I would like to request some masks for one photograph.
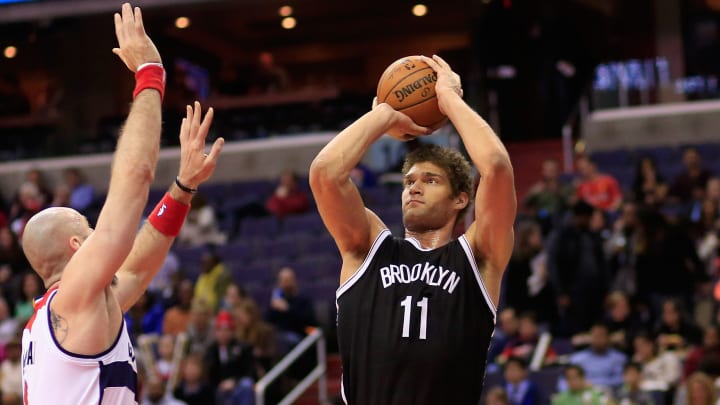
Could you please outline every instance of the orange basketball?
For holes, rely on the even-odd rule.
[[[447,117],[439,111],[435,90],[437,76],[433,69],[422,60],[419,55],[403,57],[389,65],[380,78],[377,90],[378,103],[384,102],[407,115],[417,124],[435,129],[443,125]]]

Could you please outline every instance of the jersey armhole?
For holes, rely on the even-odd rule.
[[[458,240],[463,249],[470,264],[479,287],[491,312],[493,316],[493,322],[496,323],[496,316],[497,310],[485,286],[481,275],[473,252],[465,235],[462,235]]]
[[[340,296],[348,290],[362,277],[380,246],[385,239],[392,235],[388,229],[383,229],[375,239],[368,253],[360,266],[336,291],[336,300],[340,298]]]

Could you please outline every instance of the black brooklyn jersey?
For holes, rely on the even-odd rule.
[[[416,240],[395,238],[385,229],[377,238],[361,267],[337,291],[339,345],[343,366],[342,395],[346,403],[353,405],[418,404],[479,404],[488,348],[495,323],[495,308],[485,289],[468,242],[464,236],[438,249],[424,251]]]

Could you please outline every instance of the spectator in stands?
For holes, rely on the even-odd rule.
[[[228,285],[233,281],[230,273],[213,247],[209,247],[203,254],[201,264],[201,273],[195,284],[194,298],[204,301],[214,313],[217,309],[221,298],[224,294]]]
[[[37,188],[43,197],[43,201],[47,202],[51,201],[53,197],[53,193],[50,188],[43,173],[40,169],[36,168],[30,168],[25,174],[25,181],[35,184]],[[18,204],[17,193],[13,198],[13,205]]]
[[[578,365],[582,368],[587,375],[587,378],[593,385],[606,388],[612,391],[619,388],[622,384],[622,380],[623,368],[627,360],[625,355],[610,346],[609,333],[607,325],[601,322],[596,322],[590,330],[590,344],[589,348],[573,353],[570,357],[570,363]]]
[[[253,386],[255,378],[254,364],[252,354],[252,346],[239,342],[234,336],[234,323],[232,315],[226,311],[220,311],[216,318],[214,327],[215,331],[215,338],[205,354],[205,364],[207,364],[210,384],[216,393],[216,404],[229,405],[254,405],[254,397]]]
[[[490,388],[485,396],[484,404],[489,405],[511,405],[507,394],[503,388],[499,386]]]
[[[498,356],[502,353],[509,341],[517,338],[519,327],[515,309],[511,307],[508,307],[501,310],[498,314],[498,322],[491,338],[491,342],[488,354],[488,361],[493,362],[497,361]]]
[[[633,350],[633,342],[635,337],[641,330],[645,329],[649,326],[647,322],[644,322],[637,312],[632,309],[628,296],[620,291],[616,291],[609,294],[606,300],[607,306],[605,321],[608,326],[610,334],[610,342],[613,347],[628,354]]]
[[[18,335],[18,328],[21,324],[19,320],[11,316],[10,309],[7,301],[4,296],[0,295],[0,348],[4,347],[9,342]]]
[[[570,364],[565,368],[564,375],[567,385],[567,390],[560,391],[552,400],[552,405],[603,405],[607,403],[607,399],[606,394],[602,391],[594,388],[592,384],[585,378],[585,371],[581,366],[574,364]]]
[[[281,335],[284,343],[291,347],[298,343],[306,334],[306,327],[317,325],[311,300],[307,297],[300,293],[294,271],[290,267],[285,267],[280,270],[277,277],[277,287],[273,290],[270,303],[270,307],[266,318],[278,331]]]
[[[605,243],[605,250],[608,260],[609,272],[613,275],[611,286],[612,290],[620,291],[631,296],[637,292],[637,285],[636,272],[634,266],[638,249],[637,240],[638,217],[637,213],[638,209],[638,204],[633,202],[625,202],[622,207],[620,215],[613,224],[611,233]]]
[[[0,289],[6,293],[12,294],[17,290],[20,283],[21,275],[30,270],[30,265],[20,246],[18,237],[7,226],[0,228]]]
[[[149,292],[145,291],[134,305],[126,312],[125,317],[128,332],[133,342],[137,342],[137,337],[143,334],[161,334],[162,330],[162,325],[164,313],[164,309],[160,302]]]
[[[703,167],[700,154],[695,147],[686,147],[683,152],[683,159],[684,171],[677,176],[673,181],[669,193],[670,197],[675,201],[682,204],[687,204],[695,200],[701,200],[708,180],[712,177],[712,173]]]
[[[510,339],[506,345],[505,348],[498,358],[498,363],[503,364],[511,357],[517,357],[529,363],[532,359],[538,344],[540,336],[535,316],[533,312],[525,312],[518,317],[519,324],[518,335],[515,339]],[[554,363],[556,359],[556,353],[552,347],[548,347],[543,360],[543,365],[548,365]]]
[[[671,224],[657,211],[650,209],[642,209],[638,211],[637,245],[641,247],[637,253],[635,264],[637,283],[637,298],[639,302],[646,302],[650,304],[653,316],[659,316],[662,298],[673,297],[680,299],[688,308],[692,308],[692,296],[699,285],[707,281],[708,277],[698,256],[694,242],[687,233],[685,229]]]
[[[249,90],[249,94],[278,93],[286,91],[289,85],[289,77],[286,69],[276,62],[273,53],[264,51],[259,54],[257,67]]]
[[[214,395],[212,390],[206,381],[206,375],[202,357],[201,355],[194,353],[187,356],[183,362],[181,368],[181,375],[179,383],[173,393],[176,398],[183,401],[189,405],[206,405],[214,403]]]
[[[87,214],[87,213],[94,201],[95,195],[95,190],[93,186],[87,182],[79,169],[74,167],[71,167],[64,170],[63,175],[65,186],[70,190],[69,203],[69,207],[74,209],[83,214]]]
[[[608,327],[610,343],[612,347],[628,355],[633,354],[633,345],[634,337],[640,332],[648,327],[647,322],[643,322],[639,315],[632,309],[627,295],[619,291],[615,291],[608,294],[605,300],[605,313],[603,321]],[[588,331],[577,334],[572,337],[572,342],[574,346],[584,346],[589,344],[590,340],[590,333]]]
[[[367,166],[360,162],[350,173],[350,177],[355,185],[361,190],[374,187],[377,185],[377,177],[375,173]]]
[[[21,357],[22,352],[21,342],[19,338],[15,338],[8,343],[5,349],[6,356],[0,367],[0,391],[2,394],[2,404],[21,405],[23,397],[22,368]]]
[[[704,333],[702,345],[694,347],[687,355],[684,362],[683,371],[683,377],[687,378],[693,373],[699,370],[701,363],[704,363],[705,369],[709,366],[716,370],[720,370],[720,326],[713,325],[706,328]],[[706,364],[712,362],[715,364]]]
[[[680,358],[677,353],[671,350],[667,350],[659,351],[656,342],[648,334],[640,333],[635,338],[634,343],[635,353],[631,361],[642,364],[642,371],[640,385],[644,390],[653,391],[672,391],[680,381],[682,374],[682,363]]]
[[[505,275],[504,289],[506,305],[513,308],[519,312],[534,311],[539,324],[549,324],[554,321],[557,313],[556,304],[556,296],[548,280],[547,263],[547,256],[543,248],[542,233],[539,225],[533,221],[525,221],[517,224],[516,228],[515,247]]]
[[[602,318],[602,301],[608,288],[607,264],[604,256],[602,240],[597,233],[591,231],[590,224],[594,208],[584,201],[579,201],[574,205],[572,216],[568,224],[557,230],[550,236],[548,244],[548,270],[558,297],[558,307],[560,319],[555,328],[555,335],[568,337],[581,331],[588,330],[593,321]]]
[[[168,382],[176,372],[174,368],[175,339],[173,335],[162,334],[159,338],[157,344],[157,358],[154,363],[155,367],[155,374],[162,382]]]
[[[690,211],[690,220],[695,226],[697,236],[704,234],[707,230],[713,229],[720,215],[720,197],[717,195],[720,194],[720,178],[712,177],[707,181],[707,185],[702,199],[693,201]]]
[[[686,395],[684,404],[689,405],[715,405],[716,403],[717,395],[713,381],[709,376],[701,372],[696,372],[690,376],[686,382]]]
[[[20,187],[17,194],[19,203],[16,210],[11,211],[10,222],[12,231],[16,234],[19,240],[21,240],[23,231],[26,223],[31,217],[45,207],[48,203],[36,185],[30,182],[23,182]]]
[[[505,364],[504,369],[505,386],[504,387],[511,405],[535,405],[539,404],[539,388],[535,383],[529,380],[528,375],[527,363],[523,358],[517,357],[509,357]]]
[[[166,306],[170,306],[174,304],[175,294],[181,282],[181,277],[179,272],[180,268],[180,262],[178,257],[171,249],[166,256],[162,265],[150,283],[148,290],[149,291],[162,299]]]
[[[262,377],[272,366],[275,360],[276,352],[276,332],[272,325],[264,322],[257,304],[251,299],[243,299],[234,306],[233,314],[237,324],[236,331],[236,336],[239,341],[249,344],[253,347],[253,353],[258,377]]]
[[[177,294],[178,302],[166,310],[163,317],[162,333],[175,336],[186,331],[190,322],[191,316],[191,308],[194,296],[194,286],[191,280],[185,278],[179,285]]]
[[[213,333],[212,320],[213,312],[205,302],[201,300],[194,299],[191,308],[190,322],[186,331],[188,338],[188,351],[191,353],[205,353],[212,342],[214,338]]]
[[[684,309],[680,301],[671,297],[662,301],[662,313],[659,324],[656,331],[657,340],[660,350],[684,350],[693,345],[698,345],[702,343],[703,332],[695,323]]]
[[[281,176],[277,187],[273,193],[266,202],[266,209],[275,216],[281,219],[288,215],[303,213],[308,211],[310,207],[308,193],[300,188],[298,176],[293,171],[285,171]]]
[[[209,244],[216,245],[220,245],[225,244],[228,236],[219,230],[214,207],[210,204],[205,196],[198,193],[193,198],[191,204],[191,208],[178,236],[178,241],[181,245],[188,246],[200,246]]]
[[[22,277],[22,285],[20,293],[15,301],[14,317],[23,322],[29,319],[33,315],[34,309],[34,301],[36,297],[42,296],[45,292],[45,288],[39,276],[34,272],[27,272]]]
[[[0,116],[13,116],[29,114],[31,111],[31,106],[28,97],[23,91],[20,85],[20,82],[15,74],[7,73],[0,76]]]
[[[231,282],[227,287],[219,305],[220,309],[232,312],[236,307],[239,304],[248,297],[246,292],[241,286],[234,282]]]
[[[635,174],[631,188],[633,201],[639,204],[657,207],[663,205],[668,192],[668,186],[666,180],[659,174],[655,160],[650,156],[645,156],[640,158],[637,164]]]
[[[623,373],[623,385],[616,393],[615,398],[619,404],[646,405],[662,405],[660,404],[656,404],[650,392],[641,388],[640,383],[640,378],[642,370],[642,365],[630,362],[625,365]]]
[[[539,222],[543,226],[544,234],[558,222],[558,216],[568,208],[569,201],[574,191],[572,185],[560,179],[560,175],[559,162],[554,159],[547,159],[542,164],[541,174],[542,176],[540,180],[532,185],[525,197],[524,204],[529,209],[534,212],[534,216]]]
[[[586,202],[596,208],[608,212],[612,212],[617,210],[620,206],[622,202],[622,193],[617,180],[613,177],[607,174],[600,173],[595,162],[589,156],[582,156],[577,161],[577,166],[580,176],[580,180],[576,188],[577,198]]]
[[[170,393],[166,392],[166,383],[160,379],[150,378],[147,382],[144,398],[142,400],[139,405],[186,405],[185,402],[175,399]]]

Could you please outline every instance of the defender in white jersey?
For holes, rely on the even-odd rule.
[[[29,220],[23,233],[23,249],[32,267],[43,280],[48,293],[36,302],[34,313],[23,331],[22,371],[24,404],[42,405],[138,404],[136,363],[123,315],[141,296],[160,267],[187,214],[192,194],[213,172],[224,141],[219,137],[208,154],[204,153],[205,141],[213,115],[211,108],[203,119],[200,105],[196,102],[193,110],[189,105],[180,130],[181,153],[179,173],[175,182],[137,234],[137,227],[146,204],[159,152],[162,96],[165,76],[159,53],[144,31],[140,9],[124,3],[121,14],[115,14],[115,28],[120,48],[112,49],[136,76],[135,99],[117,144],[107,196],[95,229],[91,229],[86,218],[72,208],[56,207],[41,211]]]

